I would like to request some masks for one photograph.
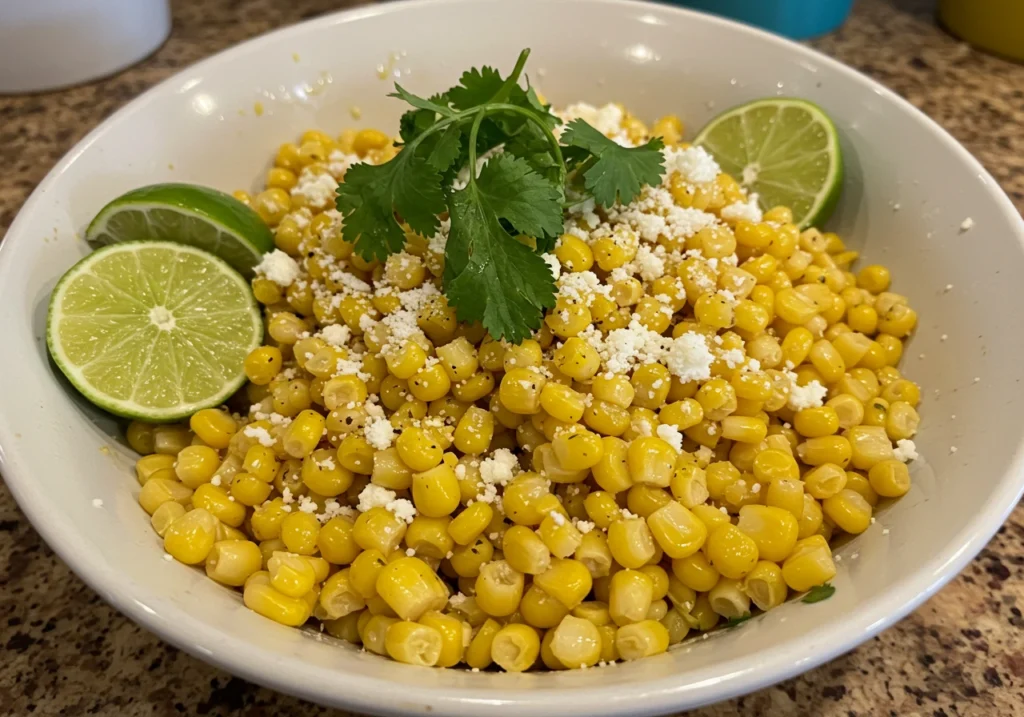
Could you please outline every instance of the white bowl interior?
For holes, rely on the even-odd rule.
[[[524,0],[514,3],[443,0],[386,6],[323,18],[255,40],[187,70],[136,101],[86,138],[44,181],[19,216],[0,250],[0,333],[6,341],[0,356],[0,467],[23,508],[51,545],[103,597],[168,640],[243,676],[325,703],[378,712],[524,715],[552,711],[570,715],[645,714],[690,707],[775,682],[849,649],[910,610],[964,565],[994,532],[1021,492],[1022,380],[1024,333],[1012,307],[1024,305],[1024,231],[1017,213],[977,162],[921,114],[874,83],[806,49],[735,24],[670,8],[622,1]],[[122,444],[115,422],[79,399],[48,361],[43,338],[47,297],[59,275],[88,250],[79,233],[100,206],[124,190],[159,181],[191,181],[228,190],[257,187],[277,145],[314,126],[334,132],[351,125],[395,129],[401,104],[385,97],[393,80],[424,94],[449,86],[463,69],[487,63],[508,70],[522,47],[532,47],[528,75],[554,103],[621,101],[647,120],[674,111],[694,130],[724,107],[775,94],[809,98],[828,110],[840,129],[848,168],[844,198],[830,225],[873,262],[885,263],[922,318],[904,359],[905,372],[925,389],[912,492],[879,515],[876,526],[843,547],[835,597],[818,605],[788,604],[763,617],[640,663],[570,673],[514,675],[427,670],[392,663],[318,636],[277,626],[243,608],[237,594],[220,588],[196,570],[162,560],[162,547],[137,503],[131,453]],[[959,227],[970,216],[975,226],[965,233]]]

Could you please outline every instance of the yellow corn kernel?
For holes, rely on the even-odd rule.
[[[365,649],[379,655],[387,655],[386,644],[386,636],[390,626],[399,622],[397,618],[380,614],[374,615],[367,610],[363,613],[369,616],[360,631],[360,637]]]
[[[555,658],[566,667],[577,668],[591,667],[597,663],[601,656],[602,640],[598,626],[586,619],[570,615],[564,617],[552,632],[553,636],[550,642],[550,648]]]
[[[551,561],[550,567],[544,572],[534,576],[534,584],[556,599],[571,610],[581,603],[590,591],[593,585],[593,579],[586,565],[580,561],[572,559],[560,559],[556,558]]]
[[[535,629],[527,625],[513,623],[500,628],[491,639],[491,660],[507,672],[522,672],[530,668],[536,661],[540,653],[540,639]]]
[[[190,419],[190,429],[210,447],[217,449],[224,449],[228,447],[231,438],[238,428],[236,421],[225,411],[217,409],[203,409],[192,415]]]
[[[623,434],[630,425],[630,413],[625,409],[606,401],[594,400],[585,410],[583,422],[588,427],[597,432],[607,436],[618,436]]]
[[[430,517],[423,515],[418,515],[409,525],[404,539],[407,547],[415,552],[417,556],[434,560],[440,560],[446,557],[454,548],[454,542],[449,533],[449,527],[452,521],[449,517]]]
[[[219,454],[211,447],[203,445],[185,446],[178,454],[174,467],[176,475],[181,482],[190,488],[195,489],[211,480],[221,463]]]
[[[542,629],[556,627],[569,612],[568,608],[533,584],[525,593],[519,605],[519,612],[524,621],[531,626]]]
[[[771,481],[768,485],[765,500],[766,505],[771,507],[785,510],[798,520],[802,517],[804,508],[804,485],[799,479],[785,478],[778,478]]]
[[[636,484],[630,488],[627,494],[627,508],[633,513],[645,519],[662,507],[672,501],[672,496],[664,489],[652,487],[641,484]]]
[[[705,471],[695,464],[685,463],[678,466],[673,474],[670,484],[671,493],[684,507],[689,508],[702,504],[708,499],[709,495]]]
[[[920,401],[920,390],[918,386],[912,382],[906,379],[900,378],[898,372],[892,369],[895,373],[894,379],[884,385],[880,396],[885,400],[893,403],[898,401],[907,403],[911,406],[916,408]],[[880,377],[885,369],[879,369]]]
[[[550,567],[551,559],[550,550],[542,539],[532,530],[525,526],[517,525],[506,530],[503,537],[502,548],[505,559],[512,568],[521,573],[535,575],[542,573]]]
[[[348,565],[359,555],[361,548],[355,540],[354,535],[354,524],[352,520],[344,516],[335,516],[322,526],[317,536],[317,546],[322,557],[332,564],[339,565]]]
[[[653,583],[647,575],[639,571],[626,569],[615,573],[611,578],[609,596],[609,614],[617,625],[622,625],[639,622],[646,619],[653,600]]]
[[[869,469],[868,476],[871,488],[879,495],[885,497],[899,497],[907,493],[910,487],[910,479],[909,470],[904,462],[896,459],[890,458],[878,462]]]
[[[524,574],[516,570],[504,559],[486,564],[482,567],[475,583],[477,603],[484,612],[493,617],[505,617],[512,614],[517,610],[524,592]]]
[[[549,382],[544,387],[540,396],[540,405],[547,414],[561,421],[568,423],[576,423],[582,419],[586,407],[583,395],[569,387],[555,382]]]
[[[397,438],[396,446],[400,459],[415,472],[426,472],[438,465],[441,461],[443,450],[440,437],[435,430],[428,428],[422,428],[413,426],[402,431]]]
[[[274,553],[267,563],[271,586],[276,590],[289,597],[299,598],[307,594],[313,587],[316,581],[316,573],[311,562],[304,556],[289,552],[279,551]],[[340,613],[331,617],[341,617]]]
[[[653,620],[643,620],[643,621],[619,627],[616,633],[616,648],[621,658],[628,661],[663,653],[667,650],[669,643],[669,635],[667,630],[660,622]]]
[[[356,520],[353,529],[353,537],[357,544],[365,550],[376,549],[385,555],[389,554],[397,548],[406,534],[407,528],[406,522],[384,507],[378,506],[360,514]]]
[[[633,440],[628,446],[626,454],[626,462],[628,471],[634,482],[657,487],[666,487],[670,485],[677,455],[676,451],[671,445],[661,438],[656,436],[645,436]]]
[[[424,472],[413,474],[412,491],[413,502],[420,514],[435,518],[449,515],[459,506],[461,493],[455,471],[448,465],[443,463]]]
[[[841,467],[835,464],[825,463],[806,473],[804,477],[804,484],[806,492],[818,500],[823,500],[839,493],[846,486],[846,471]]]
[[[155,454],[145,455],[138,459],[135,466],[138,482],[143,486],[152,478],[162,478],[176,480],[175,464],[176,460],[174,455]]]
[[[674,426],[678,430],[683,431],[700,423],[704,417],[703,407],[695,398],[685,398],[663,406],[658,413],[658,419],[660,423]]]
[[[595,348],[582,339],[575,337],[569,337],[564,344],[554,352],[554,365],[560,372],[573,379],[583,381],[591,379],[600,368],[601,360]],[[520,380],[532,378],[532,376],[522,376]]]
[[[826,539],[820,535],[814,535],[799,541],[791,554],[783,565],[783,576],[787,585],[796,592],[803,592],[817,585],[821,585],[835,577],[836,569]]]
[[[209,512],[203,509],[197,508],[186,513],[174,521],[167,529],[164,536],[164,550],[180,562],[187,564],[199,564],[206,560],[216,540],[217,519]]]
[[[779,606],[785,601],[788,593],[788,588],[783,576],[781,567],[774,562],[760,561],[746,577],[743,582],[743,590],[759,609],[766,611]]]
[[[599,601],[589,601],[580,604],[572,610],[571,614],[575,617],[588,620],[596,626],[602,626],[611,624],[612,622],[608,606],[607,604]]]
[[[625,568],[636,569],[644,565],[655,555],[656,549],[654,538],[646,522],[640,518],[619,519],[612,523],[608,530],[608,543],[614,559]]]
[[[205,568],[207,575],[221,584],[237,587],[243,586],[249,576],[260,570],[262,563],[262,557],[259,547],[254,543],[248,540],[223,540],[215,543],[206,559]]]
[[[720,573],[708,560],[702,551],[683,558],[672,560],[672,573],[685,587],[698,592],[706,592],[716,585],[720,577]]]
[[[151,524],[158,536],[164,537],[169,526],[176,520],[185,514],[186,510],[182,504],[172,501],[168,501],[159,505],[153,512],[151,518]]]
[[[850,489],[844,489],[837,494],[824,500],[822,504],[823,513],[838,527],[849,534],[858,534],[863,532],[869,527],[872,515],[872,507],[862,495]]]
[[[706,544],[706,553],[712,565],[725,577],[735,579],[740,579],[753,568],[758,559],[758,547],[754,540],[736,527],[730,524],[721,524],[709,533]]]
[[[246,507],[238,502],[231,500],[227,491],[223,487],[213,485],[209,483],[205,483],[197,487],[192,497],[193,507],[202,508],[208,511],[221,522],[232,527],[240,527],[246,516]]]
[[[376,591],[392,610],[404,620],[417,620],[428,610],[442,610],[447,604],[448,594],[445,586],[434,572],[423,560],[413,557],[401,557],[384,566],[380,571],[375,584]]]
[[[314,514],[298,511],[294,511],[285,515],[281,523],[281,537],[290,552],[308,556],[316,552],[320,525]]]
[[[877,463],[893,458],[893,448],[884,427],[878,426],[861,425],[850,428],[846,431],[845,435],[850,445],[850,461],[855,468],[862,470],[868,470]]]
[[[282,438],[282,446],[286,454],[296,458],[302,458],[312,453],[323,436],[325,425],[325,417],[316,411],[306,409],[300,412],[286,428]]]
[[[595,523],[596,527],[605,530],[616,520],[621,517],[621,511],[615,500],[614,495],[606,491],[591,491],[584,500],[584,504],[588,519]]]
[[[566,470],[573,471],[589,469],[598,464],[603,456],[604,448],[601,437],[594,433],[585,429],[571,431],[562,431],[555,436],[551,443],[552,448],[560,466]]]
[[[844,468],[850,461],[853,450],[851,433],[865,427],[859,426],[850,429],[845,436],[829,436],[808,439],[797,446],[796,452],[801,461],[810,466],[818,466],[827,463],[834,463]]]
[[[582,535],[579,545],[575,552],[574,558],[583,564],[594,579],[608,576],[611,571],[613,560],[611,552],[608,546],[608,540],[604,533],[595,529]]]
[[[627,408],[631,405],[635,395],[635,390],[629,379],[621,375],[607,373],[594,376],[591,385],[591,393],[595,399],[605,401],[622,408]]]
[[[647,520],[651,533],[658,544],[671,559],[688,557],[701,549],[707,538],[707,527],[692,512],[676,501],[672,501],[651,514]]]
[[[727,578],[723,578],[708,592],[707,596],[711,609],[719,615],[727,619],[738,618],[750,613],[750,598],[743,590],[741,581]]]
[[[536,473],[521,473],[506,486],[502,496],[502,506],[504,514],[516,524],[532,526],[539,525],[544,516],[539,510],[541,501],[547,496],[551,495],[547,480]]]
[[[628,489],[633,483],[627,461],[627,444],[621,439],[611,436],[607,436],[601,439],[602,449],[600,460],[591,468],[596,483],[604,490],[613,494]]]
[[[711,421],[719,421],[735,412],[737,405],[737,398],[735,390],[728,382],[720,378],[714,378],[703,384],[696,394],[696,400],[701,405],[705,419]]]
[[[721,421],[722,438],[748,444],[759,444],[767,436],[767,425],[757,418],[742,416],[728,416]]]
[[[757,547],[758,555],[761,559],[780,562],[790,554],[797,541],[799,528],[797,520],[791,512],[780,507],[757,505],[746,505],[740,508],[737,526],[738,530],[752,539]]]
[[[387,629],[385,640],[386,653],[395,660],[402,663],[429,667],[438,665],[444,644],[444,640],[440,631],[429,625],[406,621],[399,621],[391,624]]]
[[[259,614],[281,624],[296,627],[301,625],[307,621],[312,609],[308,601],[304,597],[295,598],[289,597],[274,589],[271,584],[270,577],[267,572],[260,571],[253,574],[246,580],[243,593],[244,604],[250,609]]]
[[[540,395],[547,381],[545,377],[532,368],[518,368],[507,372],[502,379],[499,389],[499,397],[502,405],[514,413],[525,415],[537,413],[540,409]]]
[[[456,544],[465,546],[474,542],[490,523],[494,515],[494,511],[488,503],[480,502],[474,502],[448,524],[448,532]]]
[[[277,460],[274,452],[271,448],[258,444],[251,446],[246,450],[242,466],[244,472],[253,475],[263,482],[271,483],[278,472],[280,465]]]

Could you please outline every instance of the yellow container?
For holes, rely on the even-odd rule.
[[[974,46],[1017,61],[1024,61],[1024,0],[939,0],[938,19],[950,32]]]

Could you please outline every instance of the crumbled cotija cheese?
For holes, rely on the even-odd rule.
[[[307,170],[303,170],[299,177],[298,182],[291,190],[291,196],[300,196],[304,198],[308,206],[319,209],[328,206],[333,200],[339,183],[329,173],[315,174]]]
[[[336,347],[343,347],[347,345],[351,337],[351,332],[349,328],[340,324],[326,326],[319,332],[319,336],[327,343]]]
[[[893,457],[898,460],[905,462],[909,462],[919,458],[914,441],[907,439],[901,439],[896,442],[896,446],[893,450]]]
[[[377,450],[385,450],[391,447],[395,437],[394,433],[394,429],[391,423],[387,418],[380,417],[378,418],[368,418],[365,428],[365,438],[370,445]]]
[[[283,287],[289,287],[298,277],[300,273],[300,268],[296,261],[283,251],[277,249],[264,255],[261,261],[255,268],[256,273]]]
[[[264,427],[248,425],[243,430],[243,434],[248,437],[257,439],[258,443],[266,447],[273,447],[276,441]]]
[[[666,176],[670,176],[674,172],[678,172],[686,182],[693,184],[703,184],[713,181],[721,171],[719,165],[703,147],[691,146],[684,149],[669,147],[664,150]]]
[[[668,443],[678,452],[682,451],[683,436],[675,426],[667,424],[660,424],[657,429],[657,436]]]
[[[807,408],[818,407],[822,406],[828,389],[816,380],[812,380],[805,386],[798,386],[795,375],[789,372],[792,382],[790,394],[788,398],[788,407],[796,412]]]

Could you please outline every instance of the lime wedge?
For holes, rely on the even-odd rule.
[[[47,343],[53,359],[72,384],[92,403],[114,414],[154,422],[175,421],[203,408],[219,405],[244,383],[243,362],[249,352],[260,345],[264,333],[261,315],[246,281],[225,262],[204,251],[174,242],[126,242],[102,248],[85,257],[63,276],[51,294],[47,325]]]
[[[751,102],[731,109],[715,117],[701,131],[694,141],[713,155],[723,170],[737,179],[750,191],[757,192],[762,209],[783,205],[791,207],[796,225],[804,228],[824,222],[833,211],[841,191],[843,175],[843,164],[837,132],[833,123],[821,108],[809,101],[787,98],[769,98]]]
[[[86,232],[87,241],[100,246],[129,241],[154,240],[170,241],[194,246],[219,256],[248,278],[252,277],[254,266],[260,262],[263,253],[274,250],[273,235],[256,212],[229,195],[206,187],[186,184],[158,184],[132,190],[108,203],[91,222]]]

